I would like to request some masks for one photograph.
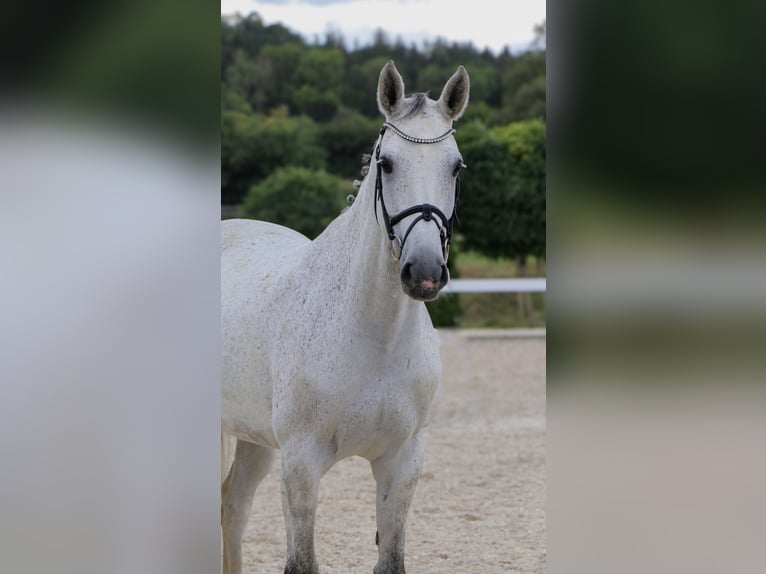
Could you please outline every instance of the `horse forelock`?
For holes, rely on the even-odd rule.
[[[426,107],[428,102],[432,101],[429,96],[429,92],[418,92],[409,95],[403,101],[401,109],[391,118],[393,120],[402,121],[412,117],[423,111]],[[362,154],[361,162],[362,166],[360,171],[362,178],[366,178],[369,174],[372,163],[372,154]],[[355,180],[354,185],[355,189],[359,189],[361,185],[361,181]]]
[[[391,117],[391,120],[402,121],[406,120],[424,111],[428,103],[432,101],[429,96],[429,92],[416,92],[406,97],[402,102],[402,106],[395,115]],[[361,175],[363,179],[368,176],[372,162],[372,154],[364,153],[361,159]],[[361,184],[359,181],[354,181],[354,187],[358,189]]]
[[[422,92],[420,93],[415,93],[404,99],[401,108],[392,119],[401,120],[407,119],[422,111],[428,101],[429,101],[428,92]]]

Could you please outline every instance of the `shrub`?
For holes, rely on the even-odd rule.
[[[490,129],[479,122],[470,123],[457,135],[468,170],[461,176],[462,194],[458,212],[461,222],[459,232],[464,236],[466,248],[478,251],[490,257],[507,257],[525,260],[529,254],[545,258],[546,224],[546,159],[545,124],[539,120],[530,120]]]
[[[261,182],[250,187],[242,206],[242,212],[247,217],[277,223],[293,229],[313,239],[338,215],[346,204],[346,198],[352,188],[349,182],[322,170],[313,170],[301,167],[289,166],[277,170]]]

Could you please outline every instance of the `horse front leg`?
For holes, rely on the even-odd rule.
[[[283,508],[287,537],[287,559],[284,574],[318,574],[318,566],[316,560],[314,546],[314,528],[319,486],[319,481],[332,464],[330,457],[326,455],[321,447],[311,447],[307,441],[302,444],[282,447],[282,480],[281,487]]]
[[[404,558],[405,536],[405,524],[410,505],[421,471],[423,459],[423,446],[421,436],[415,435],[397,451],[372,461],[372,469],[377,485],[376,511],[377,525],[376,543],[378,544],[379,558],[373,574],[405,574]]]

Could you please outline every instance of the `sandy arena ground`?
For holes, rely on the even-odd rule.
[[[545,331],[473,331],[441,330],[444,377],[432,409],[430,426],[426,429],[425,467],[408,517],[405,568],[412,574],[544,573],[545,569]],[[330,470],[321,483],[316,528],[316,552],[321,574],[348,574],[371,573],[377,559],[375,515],[375,485],[367,460],[356,457],[342,461]],[[256,493],[253,512],[245,537],[245,567],[247,574],[278,574],[284,571],[285,537],[279,486],[279,459]]]

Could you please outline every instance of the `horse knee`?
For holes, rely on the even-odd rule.
[[[318,488],[322,473],[321,469],[313,465],[301,460],[291,461],[283,460],[282,475],[282,482],[288,505],[298,511],[306,507],[310,508],[314,506],[318,493]]]

